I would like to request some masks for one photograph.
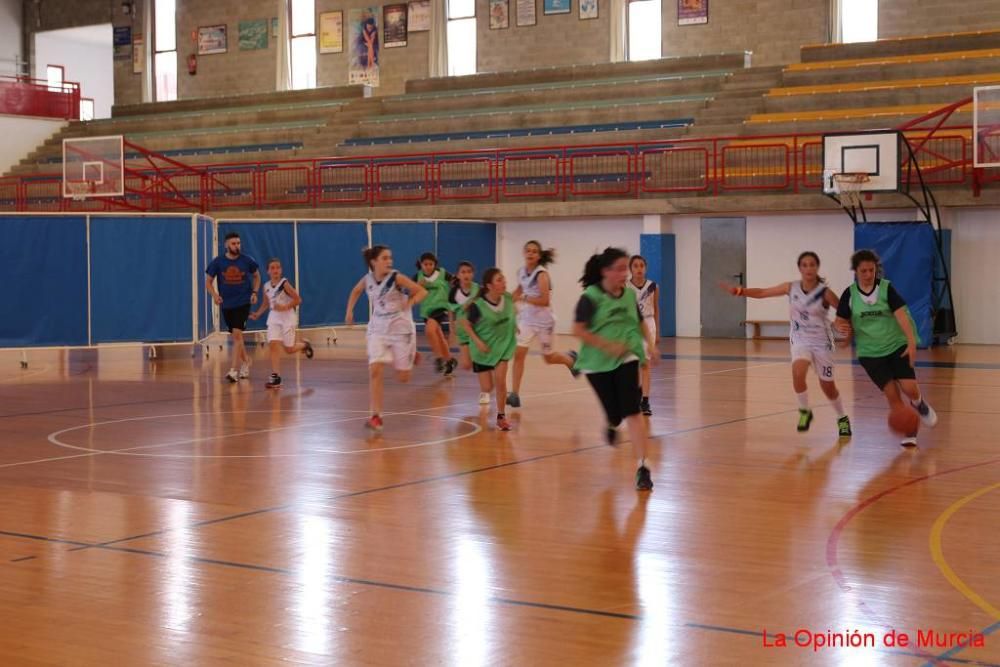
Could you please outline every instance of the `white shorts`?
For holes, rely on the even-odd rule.
[[[804,360],[810,362],[813,368],[820,380],[830,382],[834,381],[834,368],[833,351],[827,346],[818,346],[792,345],[791,350],[791,355],[793,363],[798,360]]]
[[[518,347],[529,347],[531,342],[537,337],[541,345],[541,350],[543,354],[550,354],[553,349],[553,345],[554,325],[547,325],[543,326],[526,324],[518,324],[516,343]]]
[[[296,341],[296,328],[294,324],[275,323],[267,324],[267,342],[277,341],[281,341],[285,347],[290,347],[294,345]]]
[[[392,364],[397,371],[406,371],[412,369],[416,352],[416,334],[375,334],[367,336],[367,350],[370,365],[375,363]]]

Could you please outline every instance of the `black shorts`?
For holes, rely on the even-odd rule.
[[[599,373],[591,373],[586,376],[603,406],[610,425],[617,426],[627,417],[638,414],[641,395],[639,368],[639,361],[635,360],[624,364],[613,370]]]
[[[859,357],[859,362],[875,385],[881,390],[890,382],[895,380],[916,379],[915,371],[908,358],[901,355],[907,350],[905,345],[886,356],[880,357]]]
[[[472,367],[474,373],[490,372],[495,370],[496,366],[481,365],[473,361]]]
[[[234,329],[245,330],[247,321],[250,313],[251,307],[250,303],[245,305],[222,310],[223,318],[226,324],[228,331],[232,332]]]
[[[449,325],[449,310],[442,308],[435,310],[428,314],[425,320],[436,320],[444,329]]]

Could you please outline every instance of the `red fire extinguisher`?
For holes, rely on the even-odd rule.
[[[189,75],[196,75],[197,71],[197,55],[192,53],[188,55],[187,59],[187,63],[188,71]]]

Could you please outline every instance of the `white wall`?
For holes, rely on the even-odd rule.
[[[578,282],[586,261],[592,254],[610,245],[625,248],[630,254],[638,252],[643,218],[637,216],[628,218],[564,219],[541,221],[507,221],[498,223],[498,261],[508,280],[508,287],[512,292],[516,287],[516,271],[523,264],[522,255],[523,245],[530,240],[538,240],[545,248],[554,247],[557,252],[556,262],[547,268],[553,284],[552,303],[557,322],[557,333],[567,333],[572,329],[574,309],[582,290]]]
[[[15,60],[20,57],[22,49],[22,0],[0,0],[0,75],[16,75]]]
[[[665,216],[662,232],[675,234],[676,272],[676,285],[672,286],[676,296],[676,332],[678,337],[700,337],[701,333],[700,309],[701,233],[701,218],[697,216]]]
[[[0,145],[0,175],[5,173],[67,123],[64,121],[15,116],[0,115],[0,137],[4,138]],[[53,170],[58,170],[57,166],[53,164]]]
[[[34,77],[45,80],[47,65],[62,65],[65,69],[65,81],[81,83],[81,97],[93,99],[95,103],[95,118],[110,118],[114,97],[113,42],[112,26],[107,24],[35,33],[35,44]]]
[[[951,209],[943,215],[952,231],[952,285],[958,332],[958,343],[1000,344],[1000,322],[997,315],[1000,311],[1000,282],[996,279],[993,267],[1000,255],[1000,209]]]

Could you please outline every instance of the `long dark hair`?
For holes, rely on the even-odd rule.
[[[609,267],[620,259],[629,257],[628,253],[623,249],[614,247],[607,247],[603,252],[591,256],[586,263],[583,274],[579,281],[585,288],[601,282],[603,270]]]
[[[800,267],[802,262],[804,258],[810,257],[815,260],[818,269],[821,265],[821,262],[818,254],[812,251],[803,251],[798,257],[797,262],[797,266]],[[817,275],[818,282],[824,284],[827,282],[825,278],[821,276]]]
[[[485,270],[481,278],[480,289],[484,295],[488,290],[488,286],[498,274],[502,273],[501,269],[497,267],[492,267]]]
[[[538,247],[539,255],[538,265],[543,267],[555,262],[556,252],[554,248],[543,249],[541,244],[536,240],[530,240],[524,244],[524,249],[531,245]]]
[[[855,252],[851,257],[851,270],[856,272],[861,263],[866,262],[873,262],[876,266],[876,278],[881,278],[883,269],[881,260],[879,256],[874,250],[868,249],[862,249]]]
[[[362,252],[363,257],[369,270],[372,268],[372,262],[378,258],[384,251],[389,250],[389,247],[384,245],[375,245],[364,249]]]
[[[433,253],[429,252],[424,252],[420,257],[416,263],[416,267],[418,270],[422,270],[422,263],[426,260],[433,261],[435,265],[435,269],[437,269],[439,265],[438,259]]]

